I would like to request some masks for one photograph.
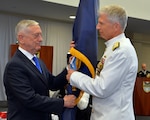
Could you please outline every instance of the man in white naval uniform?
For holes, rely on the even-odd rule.
[[[73,69],[68,70],[68,75],[66,76],[71,85],[76,87],[92,95],[93,97],[93,108],[91,116],[91,120],[135,120],[133,106],[133,99],[132,101],[134,86],[135,82],[137,73],[138,66],[138,62],[136,52],[129,39],[125,37],[124,31],[126,27],[128,18],[125,11],[122,7],[115,5],[104,6],[100,11],[97,27],[96,27],[99,31],[101,37],[106,40],[105,45],[106,45],[106,49],[100,61],[97,66],[96,73],[96,75],[94,79],[82,73],[72,70]]]

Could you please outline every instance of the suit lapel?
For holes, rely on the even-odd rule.
[[[24,61],[26,66],[28,66],[28,68],[32,70],[36,75],[37,73],[37,75],[40,79],[46,86],[47,88],[48,86],[48,82],[46,78],[46,76],[44,76],[44,71],[42,66],[40,63],[41,67],[41,68],[43,72],[43,74],[41,74],[34,64],[31,62],[32,61],[28,59],[21,51],[17,50],[16,54],[20,57],[18,58],[22,58],[20,59]]]

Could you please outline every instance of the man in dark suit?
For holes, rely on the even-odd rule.
[[[150,71],[147,70],[145,62],[144,64],[143,62],[141,66],[142,70],[138,72],[137,76],[140,77],[147,77],[148,75],[149,73],[150,75]]]
[[[19,46],[18,49],[12,58],[7,64],[4,73],[4,86],[5,86],[8,103],[8,120],[51,120],[50,114],[56,114],[60,116],[61,116],[63,111],[63,107],[67,107],[70,108],[74,107],[75,103],[75,96],[71,95],[65,95],[64,98],[50,98],[49,95],[49,90],[57,90],[61,88],[65,85],[67,84],[66,77],[67,71],[65,68],[59,75],[55,76],[51,74],[50,74],[44,63],[39,59],[38,59],[41,71],[41,72],[38,70],[32,57],[36,57],[36,53],[41,49],[42,36],[42,32],[38,22],[37,22],[33,20],[21,20],[17,25],[15,30],[18,41]]]

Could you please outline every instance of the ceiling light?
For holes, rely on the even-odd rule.
[[[75,19],[77,17],[72,15],[68,17],[71,19]]]

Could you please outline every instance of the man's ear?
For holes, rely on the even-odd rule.
[[[20,34],[18,36],[18,41],[19,43],[23,43],[25,41],[23,40],[24,36]]]

